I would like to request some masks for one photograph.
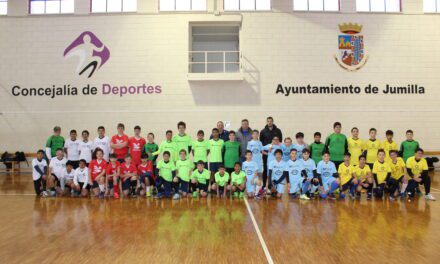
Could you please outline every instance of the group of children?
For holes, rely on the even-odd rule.
[[[280,197],[285,193],[306,200],[315,198],[328,199],[344,198],[348,194],[353,199],[360,197],[363,190],[367,193],[367,199],[383,197],[386,192],[390,200],[394,200],[397,196],[412,198],[419,190],[418,186],[424,184],[427,200],[436,200],[430,193],[430,182],[427,163],[417,142],[413,140],[413,131],[407,130],[407,140],[402,143],[399,153],[391,131],[386,131],[386,139],[382,142],[376,139],[376,129],[370,129],[370,139],[366,141],[359,139],[359,131],[356,127],[351,130],[353,136],[348,139],[341,132],[341,123],[334,123],[334,131],[322,144],[320,132],[315,132],[314,141],[309,147],[304,141],[304,133],[296,133],[296,144],[289,138],[285,138],[282,144],[277,136],[273,137],[271,144],[264,146],[259,139],[259,130],[252,131],[252,140],[248,142],[244,157],[240,156],[241,150],[234,131],[229,131],[229,140],[221,140],[218,128],[214,128],[209,140],[205,139],[204,131],[199,130],[195,141],[186,132],[186,124],[180,121],[177,126],[179,133],[173,136],[172,130],[166,131],[166,139],[158,146],[154,141],[154,135],[149,133],[146,140],[141,137],[141,129],[138,125],[134,129],[134,136],[130,138],[124,134],[124,124],[118,124],[118,134],[109,139],[103,127],[98,128],[98,137],[91,143],[88,139],[89,133],[83,130],[83,141],[76,140],[76,131],[71,131],[69,140],[65,142],[60,135],[60,127],[55,127],[53,136],[48,139],[45,151],[39,150],[36,158],[32,162],[35,191],[37,195],[48,196],[60,195],[110,197],[119,198],[122,192],[123,197],[150,196],[157,198],[206,197],[211,194],[220,197],[244,197],[260,199],[267,196]],[[263,155],[267,155],[268,178],[263,180]],[[161,153],[162,160],[156,160]]]

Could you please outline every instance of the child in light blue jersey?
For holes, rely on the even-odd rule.
[[[262,186],[261,175],[259,175],[259,165],[254,161],[251,159],[253,158],[252,151],[248,150],[247,150],[245,154],[245,156],[246,160],[242,163],[242,170],[245,172],[247,181],[246,182],[246,190],[248,198],[256,197],[254,198],[259,199],[261,198],[262,190]]]
[[[294,146],[292,144],[292,139],[290,137],[286,137],[284,140],[284,142],[281,146],[282,152],[283,150],[283,155],[282,159],[287,162],[288,161],[290,160],[290,154],[292,149],[294,149]]]
[[[330,160],[330,155],[327,151],[323,155],[323,160],[318,163],[317,170],[318,177],[320,177],[322,186],[320,194],[321,198],[326,199],[329,194],[331,199],[335,198],[334,197],[334,191],[339,188],[339,185],[337,181],[337,177],[338,177],[336,168],[335,164],[331,161]]]
[[[263,171],[263,159],[262,155],[263,147],[262,143],[259,139],[259,131],[257,130],[253,130],[252,135],[252,140],[248,142],[247,146],[247,150],[251,151],[252,153],[252,161],[256,163],[258,166],[258,173],[260,178],[261,178]]]
[[[269,169],[268,182],[266,186],[269,186],[270,189],[272,189],[272,194],[276,196],[276,197],[280,199],[285,190],[286,180],[288,176],[287,167],[286,163],[282,159],[282,154],[283,154],[281,149],[276,149],[274,152],[274,160],[269,163],[268,167]]]
[[[276,136],[272,138],[272,143],[267,145],[263,147],[263,151],[268,157],[267,164],[269,164],[275,160],[275,152],[276,150],[280,150],[282,156],[282,153],[280,141],[278,137]]]
[[[307,177],[307,181],[309,181],[309,198],[314,198],[315,193],[318,189],[320,184],[319,185],[319,180],[316,169],[316,165],[313,159],[310,158],[310,150],[308,149],[304,149],[302,153],[303,157],[302,161],[305,172],[306,170]]]
[[[307,200],[311,200],[306,194],[308,190],[310,182],[307,179],[307,174],[303,166],[303,161],[297,158],[297,149],[292,149],[290,153],[290,160],[286,162],[286,164],[289,175],[287,178],[287,184],[289,192],[292,198],[296,198],[299,192],[301,192],[300,199]]]
[[[307,148],[307,144],[304,141],[304,133],[300,132],[299,131],[296,135],[296,141],[298,142],[292,145],[297,151],[297,157],[300,159],[302,159],[302,151]]]

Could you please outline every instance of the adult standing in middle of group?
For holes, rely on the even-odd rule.
[[[249,126],[249,122],[246,118],[241,121],[241,127],[237,130],[236,135],[236,140],[241,143],[240,144],[240,161],[243,162],[245,161],[245,156],[247,149],[248,142],[252,140],[252,130]]]
[[[281,143],[283,139],[282,136],[282,131],[274,124],[274,120],[273,117],[267,117],[266,121],[267,123],[265,127],[261,130],[260,135],[260,142],[261,140],[263,146],[265,146],[272,143],[273,138],[277,136]],[[267,163],[268,157],[267,155],[263,155],[263,183],[264,187],[267,179],[268,171],[268,165]]]
[[[229,140],[229,131],[228,131],[224,129],[224,125],[223,121],[218,121],[216,126],[219,131],[219,138],[223,140],[225,142]],[[211,133],[210,140],[211,138],[212,140],[213,136]]]

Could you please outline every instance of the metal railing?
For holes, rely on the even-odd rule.
[[[240,72],[241,64],[241,55],[239,51],[189,51],[189,73],[233,73]]]

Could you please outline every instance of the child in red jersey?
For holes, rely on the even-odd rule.
[[[120,166],[120,178],[122,182],[121,184],[124,197],[128,197],[130,194],[132,197],[136,197],[137,177],[137,170],[136,166],[132,163],[132,158],[130,154],[126,154],[125,162]]]
[[[99,198],[104,198],[105,188],[105,175],[106,171],[107,163],[103,158],[103,150],[98,148],[97,148],[93,156],[97,158],[95,159],[94,159],[90,162],[89,167],[89,182],[92,183],[92,189],[95,196],[99,196]]]
[[[108,195],[112,196],[116,199],[119,199],[119,182],[120,168],[121,164],[117,161],[117,157],[116,154],[112,153],[109,157],[110,161],[107,166],[106,171],[106,182],[107,190],[106,195]]]
[[[154,177],[153,164],[151,160],[149,160],[149,157],[147,153],[143,153],[141,156],[141,164],[138,165],[138,176],[140,177],[141,189],[140,194],[141,196],[146,195],[147,197],[151,197],[151,193],[150,186],[153,186],[155,182]]]
[[[112,149],[112,153],[115,153],[119,162],[123,164],[125,157],[128,153],[128,144],[129,140],[128,136],[124,134],[125,126],[121,123],[117,125],[118,134],[114,135],[111,140],[110,145]]]
[[[139,126],[135,126],[134,129],[134,136],[129,139],[128,148],[129,146],[129,152],[132,157],[132,163],[137,166],[141,163],[141,157],[142,151],[146,142],[144,138],[140,136],[141,132],[141,127]]]

